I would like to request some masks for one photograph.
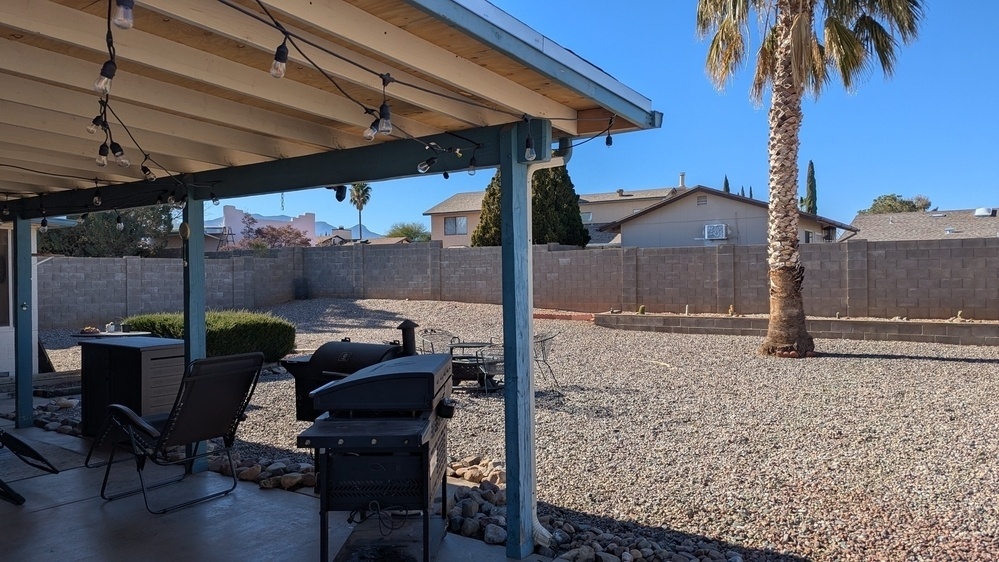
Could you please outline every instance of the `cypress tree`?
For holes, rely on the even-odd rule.
[[[817,203],[816,186],[813,162],[810,160],[808,164],[806,184],[806,194],[803,201],[802,210],[808,213],[817,214]]]
[[[753,199],[754,198],[753,193],[752,186],[750,186],[749,189],[749,198]]]
[[[584,246],[590,241],[589,233],[583,225],[579,209],[578,198],[565,166],[555,168],[538,170],[532,177],[532,239],[535,244],[556,243],[570,245]],[[497,246],[502,244],[500,205],[500,175],[498,170],[486,190],[482,203],[480,221],[472,235],[471,246]]]
[[[740,196],[745,197],[745,189],[743,185],[740,189]]]
[[[730,193],[730,190],[729,181],[726,174],[724,177],[723,188],[723,192],[728,193]]]
[[[500,186],[500,174],[498,170],[487,187],[483,197],[479,224],[473,232],[471,240],[471,246],[498,246],[502,245],[500,199],[501,195]]]

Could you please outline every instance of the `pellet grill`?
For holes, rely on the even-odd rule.
[[[423,511],[423,560],[430,562],[446,530],[446,427],[455,410],[450,398],[452,389],[452,367],[450,354],[404,356],[375,364],[313,390],[310,394],[315,409],[325,411],[312,425],[297,437],[298,447],[316,449],[320,502],[321,562],[329,560],[328,511],[355,511],[366,512],[406,510]],[[442,503],[440,520],[430,516],[434,501],[440,494]]]

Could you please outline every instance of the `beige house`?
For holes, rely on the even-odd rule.
[[[619,234],[621,246],[646,247],[668,247],[711,246],[725,244],[742,245],[767,244],[768,206],[765,202],[702,186],[697,186],[682,191],[617,221],[600,227],[600,231]],[[837,229],[852,232],[858,231],[855,227],[802,211],[799,215],[799,242],[804,243],[820,243],[837,241]]]

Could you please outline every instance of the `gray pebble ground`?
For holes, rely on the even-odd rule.
[[[587,518],[606,526],[609,520],[715,543],[747,553],[747,559],[822,560],[999,560],[999,348],[885,341],[817,340],[822,357],[798,360],[757,356],[759,338],[615,331],[578,321],[535,319],[535,329],[559,331],[551,361],[562,387],[543,377],[536,380],[538,496],[543,508]],[[305,351],[346,336],[359,343],[398,339],[397,324],[408,317],[424,328],[446,329],[473,341],[503,333],[500,306],[448,302],[316,299],[290,302],[270,310],[297,325],[297,347]],[[267,375],[258,386],[248,421],[239,428],[244,456],[281,450],[308,455],[295,447],[295,436],[310,424],[294,420],[293,381],[289,375]],[[449,427],[448,451],[453,458],[474,454],[504,459],[504,397],[460,389],[453,395],[460,406]],[[79,351],[65,332],[42,333],[57,369],[79,368]]]

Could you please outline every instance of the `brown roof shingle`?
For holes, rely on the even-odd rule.
[[[978,238],[999,236],[999,221],[993,208],[988,216],[975,216],[975,209],[941,211],[892,213],[888,214],[859,214],[850,223],[860,231],[854,238],[872,241],[927,240],[950,238]]]

